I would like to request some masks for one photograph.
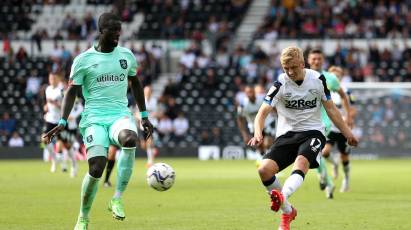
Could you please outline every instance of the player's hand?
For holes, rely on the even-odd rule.
[[[243,140],[245,144],[249,144],[248,143],[251,139],[252,138],[249,134],[245,134],[241,137],[243,137]]]
[[[150,138],[152,136],[153,130],[154,129],[152,124],[151,123],[148,119],[149,118],[143,118],[141,121],[142,126],[143,128],[144,136],[146,140]]]
[[[42,136],[42,139],[43,143],[48,144],[51,142],[55,135],[56,135],[62,131],[63,129],[64,131],[64,126],[62,125],[58,125],[56,126],[51,130]]]
[[[250,146],[255,147],[256,147],[262,144],[263,142],[263,137],[261,136],[255,136],[249,140],[247,144]]]
[[[347,138],[347,142],[350,146],[354,146],[354,147],[358,146],[358,142],[359,142],[357,138],[353,135],[352,135],[348,137]]]

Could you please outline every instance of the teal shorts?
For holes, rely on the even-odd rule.
[[[94,123],[87,127],[79,129],[83,137],[83,141],[87,150],[93,146],[103,146],[107,150],[110,145],[115,145],[121,147],[121,146],[118,140],[118,136],[121,130],[125,129],[134,131],[137,135],[137,130],[136,123],[133,117],[129,116],[124,116],[109,124],[100,124]],[[107,151],[101,153],[87,152],[87,158],[89,159],[93,157],[99,156],[103,156],[107,157]]]

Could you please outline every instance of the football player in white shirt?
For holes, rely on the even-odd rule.
[[[45,124],[43,128],[43,132],[42,136],[47,133],[57,125],[60,119],[60,112],[62,100],[63,99],[64,87],[60,82],[59,77],[53,73],[49,73],[49,84],[45,91],[46,103],[44,109],[46,113],[44,117],[45,121]],[[50,171],[55,173],[56,167],[56,154],[54,150],[54,146],[57,142],[50,142],[52,143],[46,144],[46,148],[49,154],[51,161],[51,167]],[[60,139],[60,135],[57,135],[57,141],[61,140]]]
[[[262,144],[264,123],[265,119],[272,109],[276,108],[278,116],[276,139],[272,147],[267,151],[258,169],[259,175],[271,198],[271,209],[276,212],[281,208],[282,214],[279,229],[286,230],[290,229],[290,223],[297,216],[297,211],[289,202],[289,198],[301,185],[307,172],[311,168],[318,168],[321,151],[325,144],[324,126],[321,120],[321,104],[325,107],[327,114],[347,139],[349,145],[358,146],[358,141],[342,118],[341,114],[333,103],[323,75],[313,70],[305,69],[303,53],[300,48],[292,46],[284,49],[281,54],[280,60],[284,71],[268,92],[265,101],[259,110],[254,123],[254,136],[249,142],[249,146],[258,146]],[[293,164],[292,174],[286,179],[283,188],[275,174]]]
[[[244,143],[247,144],[254,134],[254,121],[260,107],[264,101],[264,96],[256,95],[255,88],[252,86],[245,86],[244,91],[246,96],[243,100],[239,102],[237,109],[237,124],[243,139]],[[272,143],[272,138],[264,129],[264,140],[263,144],[257,147],[258,155],[263,155],[268,148]],[[265,127],[267,127],[271,122],[267,120]],[[257,165],[259,164],[261,159],[257,159]]]
[[[324,157],[330,160],[333,165],[334,178],[337,178],[338,172],[338,161],[333,160],[333,158],[329,156],[334,145],[336,146],[340,154],[340,157],[343,167],[344,176],[340,190],[340,192],[345,192],[349,191],[350,165],[350,160],[349,156],[351,148],[347,143],[346,139],[334,124],[332,124],[330,131],[327,137],[327,141],[325,146],[322,152]],[[349,116],[351,121],[354,121],[356,114],[355,101],[350,92],[351,91],[346,91],[350,104],[350,111],[348,115],[342,108],[342,100],[338,93],[333,93],[331,95],[333,101],[340,110],[341,114],[343,114],[344,119]],[[331,66],[328,71],[335,74],[340,80],[343,75],[343,69],[339,67],[335,66]]]

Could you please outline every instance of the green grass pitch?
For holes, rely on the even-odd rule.
[[[159,159],[173,166],[176,171],[176,183],[170,191],[158,192],[146,186],[144,160],[138,158],[132,179],[124,197],[127,218],[122,222],[114,220],[106,208],[114,189],[100,186],[91,213],[90,229],[99,230],[127,229],[144,230],[239,230],[277,229],[280,215],[269,211],[269,199],[257,176],[255,163],[251,161],[211,161],[203,162],[193,159]],[[289,201],[298,209],[298,216],[291,226],[295,229],[330,229],[411,229],[411,159],[396,160],[352,161],[352,181],[350,193],[341,194],[337,191],[334,200],[326,200],[324,193],[320,191],[315,171],[311,170],[302,186]],[[73,229],[78,214],[81,181],[87,167],[86,163],[81,163],[79,176],[73,179],[59,171],[54,174],[49,173],[49,164],[39,161],[0,161],[0,230]],[[290,171],[287,169],[281,178],[282,183]],[[341,176],[336,183],[339,189]],[[115,183],[115,174],[111,179]]]

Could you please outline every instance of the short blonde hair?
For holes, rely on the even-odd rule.
[[[289,47],[283,49],[281,53],[280,60],[282,64],[285,63],[287,63],[293,60],[298,60],[296,61],[304,62],[304,57],[302,49],[298,48],[300,47],[293,46],[289,46]]]

